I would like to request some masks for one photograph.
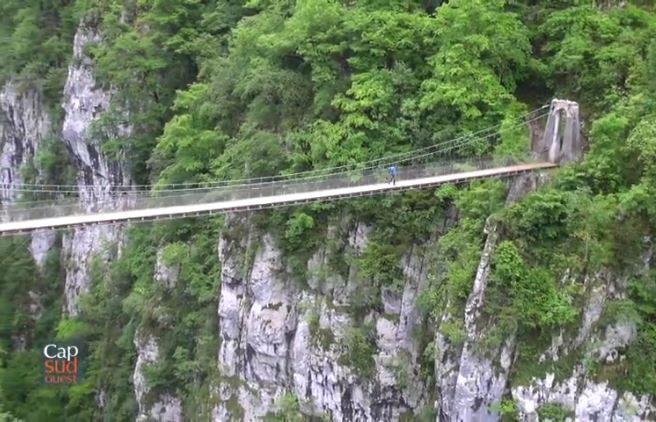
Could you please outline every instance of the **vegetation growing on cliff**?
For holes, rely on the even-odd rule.
[[[639,271],[656,226],[656,34],[656,13],[649,6],[597,7],[592,2],[472,0],[431,1],[235,0],[146,0],[137,2],[81,0],[3,0],[0,4],[0,82],[12,79],[41,88],[51,103],[59,103],[75,30],[80,18],[103,34],[103,43],[89,48],[101,84],[116,88],[113,107],[100,124],[113,125],[127,112],[134,131],[128,139],[103,139],[105,152],[127,151],[136,180],[163,184],[273,175],[350,164],[435,143],[505,122],[559,95],[581,102],[589,148],[585,162],[559,171],[551,185],[506,208],[506,185],[495,181],[323,207],[315,206],[265,215],[301,279],[308,257],[319,244],[329,215],[350,214],[374,227],[370,242],[357,262],[332,261],[337,272],[349,263],[360,270],[362,289],[353,313],[358,320],[372,310],[379,312],[381,288],[399,289],[404,280],[399,261],[412,245],[430,242],[450,211],[458,214],[436,246],[436,277],[420,299],[424,316],[436,325],[445,311],[455,317],[436,328],[458,348],[465,339],[461,312],[472,289],[487,220],[499,236],[492,255],[492,274],[484,307],[491,329],[485,349],[497,348],[510,332],[519,338],[512,383],[523,382],[555,367],[534,365],[544,345],[558,329],[570,330],[579,320],[585,277],[606,271],[629,284],[627,299],[609,306],[609,322],[628,318],[636,324],[637,340],[628,347],[626,361],[590,368],[591,375],[637,393],[656,391],[656,289],[653,271]],[[161,359],[146,370],[152,397],[166,390],[182,394],[185,406],[208,412],[210,386],[217,377],[216,313],[220,273],[214,247],[221,223],[211,220],[200,223],[176,222],[133,230],[122,257],[109,265],[100,262],[78,319],[60,321],[62,270],[55,256],[40,276],[25,247],[3,239],[0,243],[0,260],[6,268],[0,276],[0,411],[28,421],[49,417],[133,419],[137,410],[131,381],[136,357],[135,334],[157,334]],[[90,344],[89,373],[82,386],[54,391],[34,383],[41,341],[57,334],[58,327],[81,336]],[[354,327],[342,341],[357,373],[368,378],[374,373],[375,344],[363,329]],[[178,281],[170,290],[153,280],[159,246],[165,263],[180,268]],[[510,130],[496,154],[516,153],[526,147],[527,130]],[[60,183],[62,165],[52,156],[62,150],[49,147],[40,158],[47,176]],[[42,295],[43,314],[34,322],[27,313],[31,290]],[[298,411],[298,400],[284,395],[277,417]],[[567,412],[553,405],[540,408],[541,415],[562,416]],[[516,406],[505,400],[498,411],[514,415]],[[110,397],[101,410],[92,411],[103,392]],[[20,334],[27,334],[25,352],[16,345]]]

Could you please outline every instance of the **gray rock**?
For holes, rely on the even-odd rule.
[[[31,237],[30,250],[36,264],[39,269],[43,272],[48,255],[55,243],[56,237],[55,231],[51,230],[39,230],[32,233]]]
[[[135,396],[139,407],[140,418],[145,418],[146,411],[143,404],[145,396],[149,390],[144,374],[144,369],[147,365],[155,363],[159,356],[159,347],[157,339],[153,336],[143,337],[139,332],[135,336],[134,343],[137,350],[137,359],[133,375],[133,380]]]
[[[14,84],[9,82],[0,91],[0,203],[6,203],[14,201],[20,193],[13,185],[20,185],[24,182],[21,172],[24,165],[31,164],[40,146],[41,142],[51,130],[51,121],[37,91],[33,89],[28,89],[21,93]]]
[[[420,313],[417,307],[417,301],[420,295],[426,288],[428,284],[427,264],[426,259],[416,246],[402,260],[402,271],[404,275],[404,287],[401,299],[398,325],[396,335],[396,340],[401,347],[409,352],[413,359],[418,359],[420,351],[418,348],[417,340],[414,336],[415,331],[421,323]]]
[[[332,420],[397,420],[401,413],[423,406],[426,388],[418,377],[418,369],[412,357],[417,355],[417,347],[411,333],[418,322],[415,307],[420,286],[426,283],[422,259],[407,257],[402,264],[407,279],[403,291],[396,294],[395,312],[398,318],[383,318],[374,314],[367,316],[375,328],[376,347],[374,376],[368,380],[360,379],[350,366],[342,342],[354,322],[343,304],[352,299],[347,293],[351,289],[361,288],[362,281],[353,266],[348,267],[349,281],[329,275],[328,250],[321,247],[308,261],[308,277],[309,291],[300,291],[283,262],[280,250],[269,235],[258,237],[247,222],[231,216],[226,226],[231,228],[219,240],[219,250],[223,279],[219,304],[221,346],[219,352],[219,367],[223,374],[231,379],[220,386],[220,402],[214,409],[213,420],[230,420],[236,401],[243,412],[243,420],[256,419],[273,410],[281,395],[291,391],[297,396],[304,414],[331,415]],[[332,235],[345,234],[346,242],[341,245],[352,258],[362,253],[369,229],[362,225],[345,224],[328,230]],[[407,386],[401,389],[398,385],[398,373],[405,374]],[[248,257],[255,248],[254,259],[250,263]],[[235,238],[232,232],[239,232],[243,236]],[[240,223],[246,230],[236,228]]]
[[[90,283],[90,271],[93,258],[97,256],[105,263],[112,258],[110,248],[113,243],[121,241],[120,232],[116,226],[103,226],[81,227],[73,229],[72,233],[66,233],[62,239],[64,259],[68,262],[66,271],[64,311],[66,315],[75,316],[79,313],[79,297],[88,292]]]
[[[12,203],[21,195],[21,191],[16,186],[25,183],[22,173],[25,165],[33,164],[42,142],[51,130],[50,118],[39,94],[35,89],[30,88],[20,92],[12,82],[5,85],[0,92],[0,204],[8,205]],[[48,253],[54,244],[55,238],[54,232],[47,230],[31,233],[31,241],[30,250],[38,268],[42,271]],[[8,220],[12,217],[0,215],[0,219]],[[41,169],[36,168],[38,177]]]
[[[635,325],[632,321],[623,320],[610,325],[606,327],[604,340],[593,353],[600,361],[604,361],[609,364],[614,362],[620,358],[621,350],[633,342],[637,337],[637,329]]]
[[[517,386],[512,389],[512,395],[518,406],[520,413],[528,418],[536,416],[539,408],[547,403],[560,405],[574,413],[576,421],[628,421],[651,420],[656,414],[656,408],[653,403],[653,397],[644,395],[638,399],[631,393],[625,393],[621,396],[605,382],[599,383],[587,380],[581,367],[577,367],[570,378],[566,379],[559,383],[554,382],[554,374],[548,374],[542,379],[534,379],[529,386]]]
[[[156,363],[159,358],[159,342],[157,338],[151,335],[145,336],[138,330],[135,336],[134,343],[137,349],[137,360],[133,375],[134,390],[139,409],[139,413],[136,419],[137,422],[144,422],[153,420],[163,422],[178,422],[183,420],[182,415],[182,405],[180,399],[173,395],[166,393],[159,396],[150,407],[145,405],[145,396],[149,393],[150,389],[144,375],[144,370],[147,365]]]
[[[585,305],[583,313],[583,320],[577,336],[572,345],[575,348],[583,344],[590,336],[594,325],[599,319],[601,315],[607,295],[606,289],[604,285],[593,285],[590,292],[588,294],[588,300]],[[594,283],[586,280],[586,284],[590,285]]]
[[[156,263],[154,275],[155,282],[159,283],[169,290],[175,287],[180,273],[180,264],[171,265],[167,265],[163,260],[163,249],[159,249],[156,256]]]
[[[112,192],[116,186],[129,186],[131,182],[125,170],[116,162],[108,160],[103,154],[96,140],[92,139],[92,124],[109,108],[111,93],[98,87],[94,75],[94,63],[85,53],[85,49],[88,45],[100,42],[101,38],[96,29],[82,23],[76,32],[73,48],[73,61],[68,70],[68,75],[65,86],[63,106],[65,113],[62,136],[72,154],[78,170],[78,188],[80,196],[80,206],[87,211],[96,211],[100,209],[113,209],[119,207],[121,200]],[[75,228],[64,239],[64,248],[69,264],[65,285],[66,298],[64,308],[68,315],[75,316],[79,311],[79,296],[88,291],[90,280],[90,263],[93,256],[100,256],[103,261],[111,260],[112,256],[108,251],[108,246],[122,242],[121,230],[120,226],[104,225],[99,226]],[[131,129],[123,127],[117,129],[120,135],[127,135]]]
[[[437,331],[435,338],[435,375],[437,395],[437,403],[435,407],[441,409],[440,415],[447,420],[455,413],[453,397],[454,399],[459,374],[460,356],[461,350],[450,343],[444,335]],[[446,312],[441,318],[440,325],[453,322],[454,316]]]
[[[382,301],[384,312],[390,314],[400,314],[401,310],[402,297],[400,292],[398,292],[390,288],[384,287],[381,290]]]
[[[496,243],[497,235],[494,227],[489,224],[485,226],[488,234],[474,282],[474,286],[465,306],[465,331],[467,335],[460,359],[455,388],[447,385],[443,392],[453,391],[453,396],[441,395],[443,413],[452,420],[495,420],[499,417],[489,409],[493,404],[501,401],[504,395],[515,346],[515,339],[513,333],[509,333],[500,350],[491,350],[484,354],[477,350],[477,345],[484,337],[490,328],[478,321],[484,300],[485,292],[490,271],[490,261],[492,252]]]
[[[176,397],[166,394],[160,396],[160,400],[155,403],[150,410],[149,414],[149,418],[143,420],[162,422],[178,422],[183,420],[182,415],[181,401]]]

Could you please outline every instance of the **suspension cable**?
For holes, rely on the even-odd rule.
[[[169,190],[184,190],[184,188],[178,189],[159,189],[162,188],[192,186],[202,187],[247,185],[264,183],[279,180],[303,179],[305,175],[320,173],[319,177],[344,172],[334,172],[334,170],[345,169],[359,170],[371,168],[377,164],[389,162],[406,162],[417,158],[414,154],[435,149],[432,153],[427,152],[417,157],[424,157],[444,152],[440,149],[453,144],[462,146],[467,143],[491,137],[499,132],[484,136],[480,135],[503,126],[506,122],[500,123],[480,130],[468,135],[463,135],[444,142],[409,151],[392,154],[384,157],[356,163],[281,175],[228,180],[212,182],[190,182],[167,184],[151,184],[120,186],[111,186],[112,191],[146,191],[153,188],[160,193]],[[13,188],[12,190],[19,192],[66,193],[79,193],[80,189],[91,188],[96,188],[96,185],[16,184],[2,184],[2,188]],[[512,119],[530,118],[509,127],[513,128],[536,120],[549,114],[545,113],[529,118],[532,114],[551,106],[547,104],[519,117]],[[452,148],[446,148],[445,151],[452,150]],[[72,189],[59,189],[61,188],[74,188]],[[367,164],[367,167],[360,167]]]

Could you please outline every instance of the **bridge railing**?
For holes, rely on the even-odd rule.
[[[246,200],[255,198],[299,194],[307,194],[311,192],[360,186],[383,184],[387,182],[388,174],[386,168],[378,168],[350,171],[324,176],[260,182],[238,185],[229,185],[205,188],[201,187],[181,190],[152,191],[148,192],[118,193],[114,196],[104,195],[104,201],[85,205],[79,201],[71,202],[57,202],[45,205],[41,203],[32,206],[19,204],[0,210],[0,219],[4,222],[20,221],[77,215],[85,215],[99,213],[191,205]],[[409,167],[399,167],[398,172],[397,183],[401,181],[501,167],[537,161],[529,157],[519,158],[483,158],[436,162]]]

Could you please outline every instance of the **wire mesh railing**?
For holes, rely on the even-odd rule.
[[[476,132],[414,150],[397,153],[367,161],[325,168],[320,168],[293,173],[240,179],[190,182],[167,184],[116,186],[109,187],[112,192],[136,192],[147,194],[152,190],[165,191],[211,188],[227,186],[248,185],[277,182],[284,180],[296,180],[314,177],[319,178],[334,174],[340,174],[351,171],[370,170],[383,167],[393,163],[404,165],[411,165],[428,162],[437,156],[453,154],[475,143],[487,143],[490,147],[505,131],[511,131],[543,118],[550,113],[543,111],[550,106],[545,105],[522,116],[518,116],[513,123],[504,127],[500,124],[483,129]],[[96,186],[77,185],[31,184],[1,184],[0,189],[20,193],[43,194],[77,194],[80,189],[92,189]]]
[[[373,186],[387,183],[388,175],[384,168],[349,171],[320,177],[295,179],[230,186],[190,189],[177,192],[165,192],[151,191],[147,196],[136,193],[122,193],[103,202],[88,204],[80,203],[56,203],[28,208],[5,208],[0,213],[1,222],[13,222],[70,216],[94,214],[219,203],[227,203],[235,207],[254,199],[268,197],[263,203],[274,203],[277,197],[298,195],[308,197],[314,192],[337,190],[348,188]],[[522,164],[536,163],[536,158],[527,157],[502,158],[482,157],[451,161],[434,162],[410,167],[399,167],[397,184],[407,181],[479,170],[499,168]],[[337,191],[334,196],[339,196]]]

